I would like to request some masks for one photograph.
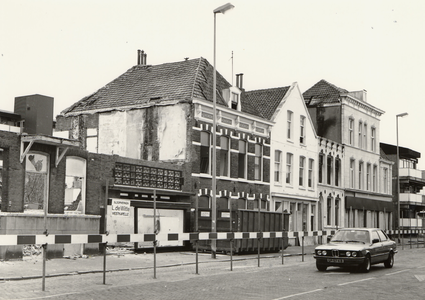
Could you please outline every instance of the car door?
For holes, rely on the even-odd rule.
[[[378,230],[377,232],[380,238],[382,244],[381,257],[381,261],[385,261],[388,257],[388,255],[391,249],[392,242],[382,230]]]
[[[384,253],[383,252],[383,243],[382,243],[378,234],[377,230],[373,230],[372,232],[371,230],[371,238],[372,242],[370,251],[372,264],[382,261]]]

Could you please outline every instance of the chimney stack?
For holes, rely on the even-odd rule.
[[[147,54],[145,54],[143,50],[138,50],[138,59],[137,64],[140,65],[146,65],[147,63]]]
[[[243,89],[243,73],[239,73],[241,74],[236,74],[236,87],[240,89]]]

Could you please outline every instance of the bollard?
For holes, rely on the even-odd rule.
[[[198,268],[198,240],[195,241],[196,245],[196,274],[199,275]]]
[[[233,271],[233,239],[230,239],[230,271]]]
[[[46,267],[47,249],[47,243],[42,245],[43,251],[43,256],[42,273],[42,291],[45,291],[45,279]]]
[[[107,246],[107,242],[105,242],[103,246],[104,250],[103,248],[103,283],[105,286],[106,282],[106,262]]]
[[[302,262],[304,262],[304,234],[302,237]]]

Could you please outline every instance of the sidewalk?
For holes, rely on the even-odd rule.
[[[46,261],[46,277],[67,276],[88,273],[98,273],[103,272],[103,263],[104,257],[101,255],[69,258],[53,259]],[[42,278],[42,268],[43,262],[42,255],[25,256],[22,260],[0,261],[0,281],[19,280]],[[109,252],[106,256],[106,272],[114,272],[130,270],[149,269],[154,267],[154,253],[142,253],[136,254],[131,251],[125,250],[117,250]],[[196,253],[191,251],[183,252],[165,252],[157,253],[156,258],[156,264],[157,268],[178,266],[192,264],[196,264]],[[198,253],[198,264],[228,261],[230,261],[230,255],[217,254],[215,259],[211,258],[211,253]],[[302,255],[302,247],[298,246],[291,246],[284,250],[284,257],[291,256],[298,256]],[[249,254],[245,255],[233,255],[233,261],[240,260],[257,259],[257,254]],[[304,255],[311,255],[314,251],[315,246],[304,246]],[[275,257],[281,255],[281,253],[263,253],[260,258]]]

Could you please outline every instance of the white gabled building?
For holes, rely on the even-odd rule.
[[[291,86],[250,91],[244,95],[263,115],[267,119],[274,123],[271,129],[270,186],[271,200],[270,211],[285,211],[290,212],[289,231],[311,231],[318,230],[318,215],[317,165],[318,142],[316,132],[298,85],[295,81]]]

